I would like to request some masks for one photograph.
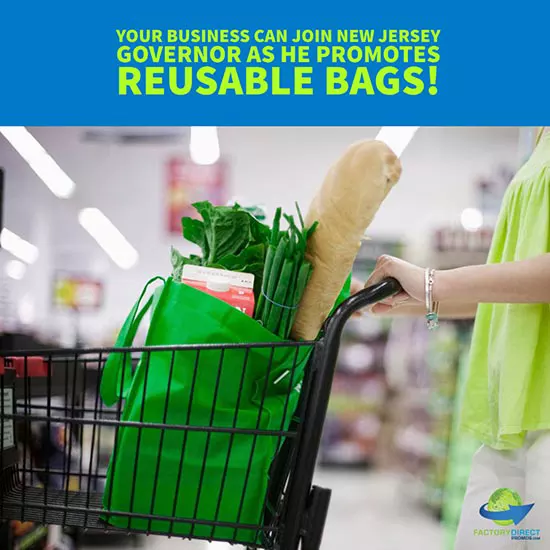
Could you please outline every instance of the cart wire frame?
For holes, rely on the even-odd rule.
[[[41,350],[41,358],[21,351],[0,354],[0,519],[94,530],[163,535],[194,539],[214,540],[272,550],[319,550],[331,495],[331,490],[313,486],[313,477],[343,330],[352,313],[396,294],[401,288],[395,279],[387,279],[354,295],[341,304],[327,321],[317,342],[290,342],[266,344],[210,344],[175,346],[70,350]],[[242,386],[250,352],[259,347],[271,349],[267,380],[278,348],[295,349],[293,369],[287,374],[290,379],[280,430],[261,430],[260,422],[266,391],[265,387],[259,404],[258,421],[255,429],[238,427],[240,393],[237,397],[232,427],[215,426],[214,414],[223,368],[223,354],[229,350],[241,350],[243,354]],[[139,422],[122,421],[123,399],[114,407],[105,407],[100,397],[101,372],[110,353],[122,353],[129,368],[134,370],[139,360],[146,362],[145,387],[147,383],[148,363],[153,353],[171,353],[171,364],[163,422],[143,422],[143,412]],[[138,429],[138,446],[144,430],[160,430],[160,441],[150,513],[116,512],[104,503],[105,482],[114,480],[115,472],[107,476],[106,463],[117,450],[117,440],[121,427]],[[166,422],[170,398],[170,387],[176,353],[195,354],[198,366],[201,352],[218,349],[220,355],[209,424],[204,426],[189,422],[193,398],[189,404],[186,423],[175,425]],[[271,462],[268,488],[256,522],[246,523],[240,520],[257,438],[276,438],[276,453]],[[187,438],[191,432],[205,435],[206,448],[192,517],[178,517],[176,511]],[[226,483],[230,474],[229,462],[234,438],[241,436],[253,438],[240,505],[233,522],[217,521]],[[181,432],[183,443],[172,513],[162,516],[154,513],[155,502],[162,497],[157,484],[164,437],[170,431]],[[214,520],[200,519],[199,503],[209,446],[221,434],[229,437],[229,447],[222,475]],[[304,346],[313,346],[313,352],[307,366],[296,411],[289,408],[298,352]],[[103,519],[107,516],[126,519],[128,528],[114,527]],[[137,453],[131,491],[132,507],[137,490]],[[154,530],[152,523],[168,522],[169,530]],[[183,535],[174,528],[180,523],[191,528]],[[241,534],[254,532],[253,542]],[[105,442],[112,447],[105,456]]]

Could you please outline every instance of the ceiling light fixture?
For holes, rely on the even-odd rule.
[[[220,148],[218,136],[217,127],[191,127],[190,132],[190,139],[189,148],[191,159],[194,163],[201,165],[209,165],[214,164],[220,159]]]
[[[113,261],[118,266],[123,269],[131,269],[137,262],[139,257],[137,252],[112,222],[98,208],[85,208],[80,211],[78,218],[81,225],[96,241],[99,245]]]
[[[399,158],[414,136],[419,127],[401,127],[383,126],[380,130],[375,139],[386,143],[394,152]]]
[[[5,126],[0,128],[0,132],[28,164],[35,173],[58,198],[67,199],[72,195],[75,189],[75,183],[58,165],[55,161],[25,127],[19,126]]]
[[[7,251],[19,259],[29,264],[33,264],[38,258],[38,248],[11,231],[7,228],[3,228],[0,234],[0,244],[1,248]]]

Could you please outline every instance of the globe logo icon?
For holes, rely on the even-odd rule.
[[[493,492],[488,501],[487,506],[487,510],[493,512],[506,511],[510,509],[510,506],[522,506],[523,502],[519,494],[514,490],[507,488],[501,488]],[[507,520],[493,520],[495,524],[503,526],[510,525],[514,522],[512,518]]]
[[[516,525],[520,523],[531,510],[535,503],[524,505],[521,498],[517,492],[508,488],[500,488],[493,492],[487,503],[482,506],[479,511],[481,516],[492,521],[497,525],[506,526],[513,524]]]

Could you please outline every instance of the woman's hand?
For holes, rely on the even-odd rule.
[[[401,284],[403,291],[375,305],[370,309],[374,313],[385,313],[404,304],[414,302],[412,303],[423,304],[425,299],[425,273],[424,269],[402,260],[391,256],[384,255],[379,258],[374,269],[365,286],[370,286],[376,284],[389,277],[395,278]]]
[[[356,279],[352,279],[351,293],[355,294],[367,286],[375,284],[388,277],[392,277],[398,280],[403,288],[403,292],[376,304],[370,308],[371,313],[378,315],[421,316],[426,314],[425,295],[425,270],[402,260],[389,256],[381,256],[378,261],[373,272],[365,285]],[[466,298],[471,296],[470,288],[463,298],[460,294],[453,295],[451,290],[461,287],[461,283],[469,278],[462,273],[466,271],[480,269],[474,266],[473,268],[465,268],[436,273],[434,288],[434,299],[441,302],[439,314],[441,318],[452,319],[474,319],[477,309],[478,301]],[[491,283],[493,289],[496,285],[496,281]],[[444,279],[448,277],[452,278],[451,282]],[[487,270],[486,266],[482,266],[483,270]],[[550,288],[546,283],[546,289]],[[550,258],[549,254],[546,259]]]

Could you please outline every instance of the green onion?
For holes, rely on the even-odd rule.
[[[276,247],[278,244],[280,236],[280,223],[282,212],[282,208],[277,208],[276,212],[274,217],[273,226],[271,237],[271,245]]]
[[[285,339],[288,335],[288,326],[290,318],[293,313],[293,309],[296,305],[295,301],[296,285],[297,279],[301,265],[301,263],[294,262],[293,267],[293,271],[291,277],[292,284],[288,285],[287,294],[285,297],[285,304],[287,307],[285,308],[281,318],[279,335]]]
[[[316,220],[312,225],[306,232],[306,240],[307,240],[312,236],[318,225],[318,223]]]
[[[255,314],[255,319],[262,320],[266,301],[264,293],[266,293],[269,276],[271,273],[274,256],[280,239],[280,222],[282,214],[282,210],[279,206],[276,210],[274,217],[270,240],[266,255],[263,274],[262,287],[262,291],[259,296]]]
[[[265,260],[261,290],[258,301],[255,314],[255,319],[262,319],[262,313],[265,306],[265,298],[264,294],[266,288],[267,282],[266,276],[270,274],[272,266],[275,253],[275,247],[269,244],[266,256],[266,260]]]
[[[268,320],[272,304],[269,300],[274,301],[274,295],[276,287],[278,281],[283,267],[283,263],[288,242],[288,238],[287,235],[283,235],[280,240],[275,253],[270,271],[267,273],[267,277],[264,282],[264,291],[266,294],[268,299],[262,312],[262,319],[264,326],[267,326],[267,320]]]
[[[276,290],[272,299],[276,303],[271,304],[270,314],[267,321],[266,328],[271,331],[277,334],[279,333],[281,316],[283,312],[283,308],[276,304],[286,305],[284,303],[287,291],[291,285],[291,277],[294,267],[293,258],[287,257],[284,262],[283,266]]]
[[[305,258],[307,243],[316,227],[317,223],[306,229],[302,214],[296,202],[296,207],[299,225],[296,224],[294,216],[285,214],[278,208],[274,217],[263,273],[263,294],[259,297],[255,317],[269,330],[283,339],[287,339],[294,323],[297,311],[297,307],[302,298],[312,272],[312,266]],[[289,227],[285,230],[281,230],[280,225],[282,217],[287,221]]]
[[[298,215],[299,218],[302,231],[306,230],[305,229],[305,226],[304,219],[300,210],[298,202],[295,203],[295,204]]]
[[[310,279],[313,269],[310,263],[306,261],[304,261],[300,268],[296,284],[293,300],[294,300],[293,305],[298,305],[302,298],[306,287]],[[286,333],[289,334],[292,328],[297,313],[297,309],[293,309],[289,317],[289,321],[285,328]]]

